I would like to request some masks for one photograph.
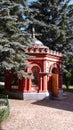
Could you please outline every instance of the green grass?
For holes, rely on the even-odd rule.
[[[63,90],[66,92],[72,92],[73,94],[73,86],[70,85],[68,89],[67,89],[65,85],[63,85]]]
[[[6,120],[9,115],[9,108],[7,107],[8,108],[1,109],[0,112],[0,122],[1,122],[5,120]]]

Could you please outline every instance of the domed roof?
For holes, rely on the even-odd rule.
[[[43,46],[43,43],[35,38],[33,38],[31,42],[31,45],[34,45]]]

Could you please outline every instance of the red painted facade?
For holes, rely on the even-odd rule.
[[[31,44],[28,48],[27,47],[25,51],[29,56],[33,56],[28,60],[28,63],[30,66],[31,67],[26,70],[27,72],[32,77],[33,77],[32,79],[24,78],[22,80],[18,80],[18,81],[17,85],[12,86],[11,83],[12,77],[13,79],[11,71],[8,72],[6,76],[5,89],[9,91],[21,92],[25,94],[25,93],[29,94],[27,93],[35,93],[33,94],[38,93],[38,94],[41,93],[48,93],[46,92],[50,93],[53,92],[53,87],[54,81],[56,85],[56,89],[58,90],[58,93],[61,89],[62,91],[62,54],[55,51],[50,50],[50,49],[42,44],[36,44],[35,43]],[[52,78],[53,74],[58,75],[54,77],[58,77],[56,79]],[[56,96],[58,96],[57,94]]]

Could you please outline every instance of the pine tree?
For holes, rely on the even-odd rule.
[[[31,21],[31,23],[28,29],[29,29],[29,33],[33,25],[34,26],[35,26],[36,33],[37,33],[36,37],[51,49],[56,50],[63,53],[63,69],[65,77],[67,76],[70,71],[69,76],[72,75],[73,61],[73,43],[73,5],[69,5],[70,0],[37,0],[36,2],[32,2],[29,6],[30,10],[30,12],[27,11],[26,13],[28,17]],[[40,34],[42,35],[39,35]]]
[[[40,40],[51,49],[55,50],[62,51],[66,42],[66,41],[68,38],[68,34],[70,27],[69,22],[70,24],[69,18],[72,14],[67,10],[70,10],[68,6],[68,4],[70,0],[49,0],[51,1],[47,0],[46,1],[44,0],[39,0],[35,2],[34,2],[29,5],[30,11],[31,12],[27,12],[25,13],[29,16],[28,17],[32,22],[32,24],[30,24],[29,29],[31,29],[31,26],[34,24],[36,31],[36,33],[38,33],[42,34],[36,37]],[[72,20],[71,23],[73,24]]]
[[[67,13],[68,21],[69,25],[68,23],[67,33],[67,37],[66,42],[64,46],[63,53],[63,60],[64,74],[64,82],[66,85],[68,90],[69,85],[73,83],[70,82],[72,82],[73,74],[73,5],[69,5],[67,9]]]
[[[25,31],[21,31],[21,27],[25,29],[28,23],[22,18],[23,8],[21,8],[21,4],[23,4],[25,7],[26,1],[24,0],[0,0],[0,74],[4,72],[6,71],[4,70],[8,70],[13,68],[17,71],[15,72],[20,72],[20,75],[27,76],[28,76],[26,72],[25,73],[22,71],[20,70],[24,67],[23,66],[26,68],[29,66],[26,63],[26,61],[28,57],[29,56],[25,55],[24,50],[28,44],[29,36],[29,34]]]

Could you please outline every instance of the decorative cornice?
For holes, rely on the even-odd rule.
[[[50,50],[48,47],[44,46],[28,46],[30,47],[26,48],[25,53],[30,54],[40,54],[44,55],[48,54],[54,56],[62,57],[62,53],[60,53],[56,51]]]

